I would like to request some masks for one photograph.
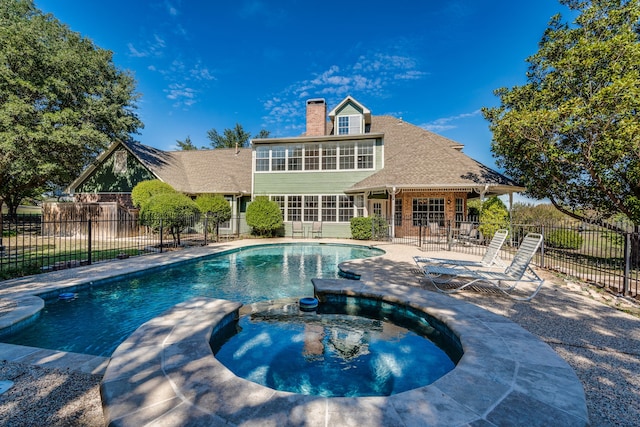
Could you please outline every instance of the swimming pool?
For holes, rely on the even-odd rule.
[[[223,253],[133,276],[127,276],[92,285],[77,292],[77,298],[70,300],[48,300],[38,319],[15,333],[2,338],[2,342],[109,357],[117,346],[129,336],[137,327],[176,304],[196,296],[226,299],[247,303],[297,296],[309,296],[313,294],[312,278],[338,278],[338,263],[351,259],[363,258],[383,254],[381,250],[363,246],[309,243],[254,246]]]

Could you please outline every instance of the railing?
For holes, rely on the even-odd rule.
[[[426,221],[398,217],[394,224],[383,221],[374,221],[373,239],[414,246],[423,251],[452,251],[478,255],[482,255],[494,230],[503,227],[510,228],[510,235],[500,254],[504,260],[510,259],[526,232],[538,232],[545,236],[544,244],[534,259],[535,265],[610,289],[615,293],[637,297],[640,280],[640,233],[637,227],[621,224],[606,226],[573,221],[523,224],[497,225],[473,222],[473,234],[461,236],[461,224],[439,223],[439,228],[430,228]],[[181,218],[157,218],[145,221],[145,226],[138,219],[128,216],[106,219],[45,221],[39,216],[18,216],[11,219],[5,215],[0,222],[2,229],[0,240],[0,280],[107,260],[167,251],[181,246],[204,245],[215,240],[235,238],[241,220],[233,217],[216,236],[214,222],[205,215]],[[179,223],[178,229],[170,226]],[[172,235],[177,229],[181,233]]]
[[[110,219],[96,219],[44,221],[41,216],[21,215],[11,218],[5,215],[1,222],[2,230],[0,241],[0,280],[43,272],[52,271],[114,259],[121,259],[145,254],[163,252],[185,246],[202,245],[220,239],[229,239],[237,237],[229,229],[221,228],[216,236],[215,220],[203,215],[179,218],[169,217],[148,219],[145,226],[138,219],[131,217],[122,217]]]
[[[500,254],[504,260],[510,259],[525,234],[529,232],[541,233],[544,237],[544,244],[533,260],[534,265],[609,289],[614,293],[638,298],[640,278],[640,233],[638,228],[625,223],[615,223],[603,225],[574,221],[550,221],[533,224],[517,224],[499,225],[474,222],[473,227],[476,233],[470,236],[459,237],[460,225],[449,222],[440,225],[442,233],[433,233],[425,221],[417,222],[410,218],[396,219],[394,226],[395,237],[391,240],[397,243],[416,246],[423,251],[451,251],[478,255],[482,255],[494,231],[499,228],[510,228],[510,235]]]

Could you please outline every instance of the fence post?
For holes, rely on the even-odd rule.
[[[541,253],[540,267],[543,268],[545,267],[545,249],[544,245],[545,227],[543,223],[541,226],[541,234],[543,237],[542,242],[540,246],[540,255]]]
[[[164,252],[163,251],[163,218],[160,218],[160,253]]]
[[[419,222],[419,234],[418,247],[422,248],[422,234],[423,222],[422,217]]]
[[[204,224],[204,246],[208,245],[207,244],[207,240],[208,224],[208,213],[209,212],[205,213]]]
[[[452,250],[453,242],[453,232],[451,224],[451,220],[447,220],[447,233],[446,231],[447,239],[448,251],[450,251]]]
[[[630,281],[631,259],[631,233],[625,231],[624,254],[624,263],[623,290],[622,294],[626,296],[630,295]]]
[[[88,265],[92,265],[92,221],[89,217],[87,226],[88,244],[87,243],[88,256],[87,261]]]

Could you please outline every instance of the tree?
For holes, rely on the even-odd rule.
[[[496,196],[492,196],[482,202],[479,216],[480,222],[478,229],[486,239],[491,239],[497,230],[509,227],[509,213],[503,202]]]
[[[283,221],[282,212],[278,204],[274,201],[270,201],[267,197],[259,196],[247,207],[246,217],[246,221],[256,234],[261,235],[272,236],[275,232],[283,227]]]
[[[248,146],[249,140],[251,136],[250,133],[244,131],[243,127],[237,122],[234,129],[226,128],[221,136],[215,129],[208,130],[207,134],[213,148],[227,148],[244,147]]]
[[[269,131],[265,129],[261,129],[257,136],[255,137],[258,139],[265,139],[270,137],[270,131]]]
[[[32,0],[0,0],[0,105],[0,204],[6,200],[13,215],[17,208],[16,200],[55,185],[66,185],[74,178],[103,150],[114,140],[127,139],[143,125],[134,112],[138,95],[134,93],[135,82],[130,73],[119,70],[112,61],[112,53],[97,47],[91,41],[72,31],[49,14],[44,14],[35,7]]]
[[[640,224],[640,91],[640,2],[633,0],[561,0],[562,4],[578,14],[574,25],[563,23],[560,14],[553,17],[539,45],[539,52],[528,58],[529,68],[526,85],[498,89],[495,93],[500,99],[500,107],[482,109],[493,133],[492,150],[500,167],[527,187],[526,194],[538,199],[548,198],[559,211],[583,221],[592,212],[597,213],[596,221],[605,226],[604,219],[616,212],[623,213],[636,224]]]
[[[184,141],[178,140],[176,140],[177,145],[179,150],[187,151],[190,150],[198,150],[198,149],[192,142],[190,138],[190,136],[187,136]]]
[[[231,219],[232,213],[231,207],[228,201],[222,195],[216,195],[207,194],[203,195],[200,195],[194,200],[201,213],[208,215],[208,218],[212,220],[215,225],[216,233],[217,237],[219,234],[219,224],[227,221]]]

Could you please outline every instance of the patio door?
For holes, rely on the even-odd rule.
[[[381,199],[370,199],[369,202],[369,216],[379,216],[384,218],[388,218],[389,214],[388,209],[388,201]]]

